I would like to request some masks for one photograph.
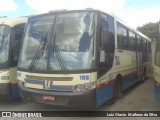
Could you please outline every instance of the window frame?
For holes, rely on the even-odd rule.
[[[20,42],[17,44],[11,44],[10,52],[11,66],[14,67],[18,65],[19,53],[20,55],[21,44],[23,39],[24,33],[25,23],[21,23],[23,24],[18,24],[13,27],[12,28],[12,34],[11,41],[12,43],[16,43],[16,36],[17,32],[19,34],[21,34],[21,40],[20,38],[17,42]],[[20,30],[16,29],[16,27],[17,27],[20,26],[21,27],[22,25],[22,29]],[[15,51],[15,49],[18,44],[19,47],[17,51]],[[15,55],[17,55],[17,60],[14,60]]]
[[[134,32],[130,30],[128,31],[128,46],[130,51],[131,50],[131,51],[136,51],[136,34]],[[131,42],[132,41],[132,42]],[[134,42],[133,42],[134,41]],[[133,44],[134,43],[134,44]]]
[[[126,27],[122,24],[118,22],[116,24],[117,25],[117,28],[116,29],[117,29],[117,47],[118,49],[128,50],[128,30],[127,27]],[[122,31],[122,36],[120,36],[120,34],[118,34],[119,32],[118,31],[119,31],[119,29],[123,29],[121,30]],[[124,31],[122,31],[122,30],[125,30],[126,36],[124,36]],[[124,42],[125,42],[125,45]],[[125,37],[126,37],[126,38]],[[125,39],[124,39],[125,38]],[[121,45],[121,46],[120,46]]]

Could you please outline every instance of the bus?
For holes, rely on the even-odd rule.
[[[18,82],[16,78],[17,74],[17,70],[18,58],[20,47],[20,42],[21,42],[25,24],[27,19],[25,17],[22,17],[18,18],[0,18],[0,99],[14,99],[19,98],[19,95],[17,83]]]
[[[154,68],[153,66],[154,70],[154,77],[155,85],[154,83],[155,93],[155,98],[158,104],[159,102],[160,104],[160,23],[159,21],[159,26],[158,37],[156,41],[156,49],[154,53],[155,53]]]
[[[107,102],[114,103],[118,97],[121,97],[123,91],[134,84],[139,81],[144,81],[148,75],[150,64],[150,39],[139,32],[129,27],[119,20],[113,15],[98,10],[90,9],[86,9],[84,10],[75,10],[55,11],[30,17],[27,22],[19,57],[17,75],[19,89],[21,98],[25,101],[48,104],[59,106],[89,108],[96,108]]]

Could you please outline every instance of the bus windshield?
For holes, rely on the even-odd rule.
[[[72,13],[64,13],[52,15],[48,15],[36,17],[31,18],[28,23],[27,25],[23,43],[21,54],[20,53],[19,68],[21,68],[31,70],[36,70],[41,71],[48,70],[46,71],[65,70],[78,70],[91,69],[95,68],[95,64],[94,39],[93,40],[94,35],[93,32],[94,30],[93,13],[89,12],[76,12]]]
[[[8,61],[9,51],[9,46],[10,32],[10,27],[4,25],[0,25],[0,64],[6,63]]]

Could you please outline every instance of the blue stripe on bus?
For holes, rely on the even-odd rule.
[[[155,86],[155,97],[156,101],[160,103],[160,84],[158,85],[157,86],[157,82],[154,86]]]
[[[114,81],[113,83],[108,85],[108,84],[105,86],[101,87],[97,89],[96,90],[96,106],[98,107],[110,100],[113,96],[113,91]]]
[[[136,73],[136,72],[133,74],[131,74],[127,76],[123,76],[123,84],[122,82],[123,90],[124,90],[128,88],[139,81],[138,76]]]
[[[97,107],[101,106],[103,104],[112,99],[113,95],[113,91],[114,83],[113,81],[112,84],[106,84],[105,86],[101,87],[100,86],[97,90],[96,88],[96,103]],[[136,75],[136,71],[135,73],[129,74],[131,75],[123,76],[123,90],[127,89],[129,87],[137,82],[138,82],[138,76]]]

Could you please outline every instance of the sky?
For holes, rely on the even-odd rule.
[[[122,20],[128,25],[131,27],[135,28],[139,26],[142,26],[147,23],[152,22],[158,22],[160,19],[160,0],[0,0],[0,16],[15,17],[21,16],[25,16],[44,13],[53,10],[66,9],[70,10],[74,9],[78,9],[92,8],[96,9],[101,10],[108,13],[112,13],[116,16]]]

